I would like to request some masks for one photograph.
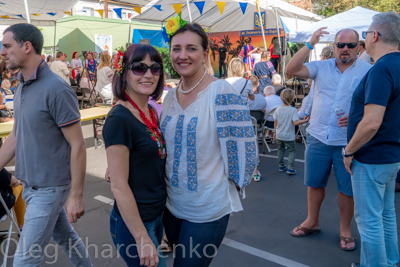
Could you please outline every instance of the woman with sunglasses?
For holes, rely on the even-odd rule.
[[[115,200],[114,206],[110,218],[110,228],[112,239],[120,254],[128,266],[166,266],[163,257],[158,257],[159,247],[163,234],[162,216],[164,211],[167,195],[164,177],[166,152],[164,139],[159,128],[157,113],[148,103],[150,97],[154,100],[160,99],[163,91],[164,79],[162,60],[158,52],[149,45],[142,45],[134,44],[128,47],[113,79],[113,95],[118,101],[109,113],[103,129],[111,187]]]
[[[251,178],[256,165],[255,144],[255,136],[247,106],[235,89],[224,80],[220,80],[207,73],[205,65],[208,55],[208,38],[201,26],[195,23],[188,23],[173,34],[170,39],[170,53],[173,66],[183,79],[177,87],[170,90],[164,100],[161,116],[161,128],[164,134],[169,154],[167,158],[166,169],[168,198],[164,215],[164,225],[168,240],[175,250],[174,267],[209,266],[225,235],[230,213],[242,210],[238,192],[233,181],[244,177],[248,183]],[[196,253],[188,252],[196,246]]]

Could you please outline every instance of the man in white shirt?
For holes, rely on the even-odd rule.
[[[274,119],[272,115],[269,115],[270,112],[278,107],[283,105],[283,102],[280,97],[276,95],[276,91],[274,87],[272,86],[266,86],[264,90],[264,94],[267,105],[266,108],[265,117],[263,117],[267,120],[266,122],[266,126],[270,128],[274,128]]]
[[[56,61],[52,62],[51,66],[50,67],[51,70],[63,79],[70,85],[70,81],[71,73],[70,69],[68,69],[67,65],[63,62],[64,58],[64,53],[60,51],[59,50],[56,54]]]
[[[371,56],[367,53],[365,43],[364,41],[360,41],[359,44],[360,42],[360,47],[359,58],[364,61],[368,63],[371,63]]]
[[[316,61],[304,64],[306,58],[323,35],[328,34],[325,27],[317,30],[306,45],[295,54],[287,67],[288,74],[301,78],[314,80],[314,97],[312,107],[312,115],[308,129],[307,146],[305,154],[305,183],[308,187],[308,214],[307,219],[291,231],[291,236],[302,237],[312,233],[320,233],[319,216],[320,208],[325,196],[325,190],[331,171],[332,163],[335,173],[339,194],[338,201],[340,213],[340,248],[347,251],[356,249],[356,245],[352,236],[350,225],[354,212],[354,203],[350,176],[346,171],[341,153],[342,148],[347,145],[347,120],[353,93],[360,81],[370,68],[370,64],[358,59],[357,55],[359,36],[357,32],[351,29],[345,29],[338,32],[335,37],[334,51],[335,57],[324,61]],[[335,115],[337,107],[344,110],[344,114]]]

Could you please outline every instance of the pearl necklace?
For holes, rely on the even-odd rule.
[[[203,75],[199,81],[190,89],[186,91],[185,92],[182,88],[182,82],[179,87],[180,92],[184,93],[182,94],[187,94],[194,90],[202,81],[206,74],[207,73],[206,70],[205,70]]]

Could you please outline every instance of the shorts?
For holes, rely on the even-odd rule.
[[[330,146],[323,143],[311,135],[307,135],[307,147],[305,153],[305,171],[304,184],[310,187],[317,188],[322,188],[326,187],[331,171],[331,167],[333,166],[337,182],[337,187],[339,192],[351,197],[353,196],[350,174],[346,170],[343,161],[343,157],[341,151],[344,146]]]

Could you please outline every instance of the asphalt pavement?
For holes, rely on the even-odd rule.
[[[252,182],[250,186],[246,188],[246,197],[242,202],[245,211],[231,215],[225,239],[211,265],[213,267],[239,267],[290,266],[303,267],[307,266],[318,267],[333,267],[350,266],[352,262],[359,262],[360,250],[360,238],[354,220],[352,226],[357,249],[350,252],[342,251],[339,247],[339,210],[337,205],[338,195],[335,177],[332,172],[326,191],[326,196],[321,209],[320,218],[321,232],[304,237],[292,237],[289,232],[306,218],[307,212],[307,188],[303,185],[304,165],[304,145],[297,142],[297,153],[295,167],[297,175],[292,176],[279,172],[275,151],[261,155],[259,169],[262,175],[261,182]],[[87,147],[87,171],[84,196],[85,206],[85,214],[77,223],[73,225],[87,246],[94,266],[125,266],[124,262],[117,254],[109,233],[109,216],[111,211],[113,198],[110,188],[110,184],[104,180],[104,174],[106,167],[106,157],[104,147],[95,149],[94,145],[92,127],[89,122],[84,122],[83,129]],[[72,266],[69,262],[67,257],[61,249],[51,242],[46,251],[42,266],[55,266],[59,267]],[[173,259],[173,253],[165,254],[168,267],[172,267]],[[6,229],[9,224],[8,220],[0,222],[0,229]],[[11,242],[9,255],[13,255],[15,248],[15,242]],[[3,241],[0,246],[1,251],[4,252],[5,242]],[[12,256],[8,261],[7,266],[12,266]],[[396,197],[396,207],[400,202]],[[17,239],[16,234],[12,237]]]

